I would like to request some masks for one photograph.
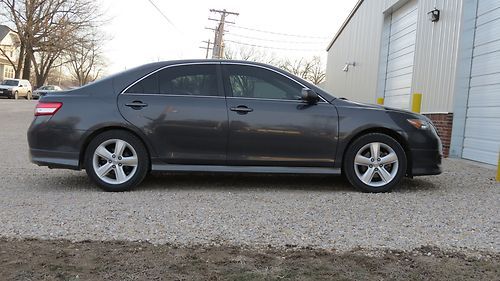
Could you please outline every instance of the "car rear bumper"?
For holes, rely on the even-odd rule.
[[[79,164],[79,153],[65,152],[53,151],[38,149],[30,149],[30,161],[40,166],[47,166],[50,168],[61,168],[78,170],[80,169]]]
[[[411,151],[412,155],[411,172],[411,176],[435,175],[442,174],[442,160],[443,156],[440,149],[434,150],[420,149],[416,149]]]

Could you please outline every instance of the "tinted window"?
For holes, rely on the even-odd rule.
[[[129,93],[136,93],[153,94],[157,94],[158,92],[158,73],[155,73],[145,78],[134,85],[125,92]]]
[[[182,66],[170,68],[167,68],[159,72],[159,92],[162,94],[186,95],[209,96],[217,96],[219,91],[218,90],[216,65],[189,65],[187,66]]]
[[[2,83],[2,85],[14,86],[18,86],[18,84],[19,82],[15,80],[4,80]]]
[[[156,73],[151,75],[137,83],[126,91],[128,93],[164,94],[167,95],[184,95],[207,96],[217,96],[219,93],[217,79],[216,65],[189,65],[185,66],[178,66],[164,69]]]
[[[302,90],[302,86],[287,78],[275,72],[257,67],[238,65],[225,65],[224,67],[229,87],[229,91],[233,97],[259,98],[272,99],[279,99],[292,100],[299,99]]]

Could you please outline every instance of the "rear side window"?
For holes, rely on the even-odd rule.
[[[158,73],[154,73],[135,84],[126,91],[126,93],[132,93],[151,94],[157,94],[159,85],[158,78]]]
[[[177,66],[161,70],[153,74],[142,80],[127,90],[127,93],[142,93],[151,94],[174,95],[201,96],[218,96],[219,94],[217,79],[216,65],[203,65],[195,65]]]

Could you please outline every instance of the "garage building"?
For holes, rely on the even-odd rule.
[[[335,95],[362,102],[373,103],[382,97],[386,106],[407,109],[411,109],[413,93],[422,93],[422,113],[430,117],[437,126],[444,145],[445,154],[494,165],[498,163],[500,144],[500,0],[360,0],[332,40],[328,47],[327,73],[324,87]]]

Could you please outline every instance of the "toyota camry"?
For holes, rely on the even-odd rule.
[[[106,191],[124,191],[138,186],[150,171],[189,172],[260,173],[345,175],[352,185],[366,192],[386,192],[397,186],[404,177],[441,174],[442,145],[432,121],[422,115],[397,109],[353,102],[333,95],[298,77],[272,66],[244,61],[208,60],[187,60],[152,63],[111,76],[74,90],[49,93],[41,97],[35,109],[35,116],[28,132],[31,162],[51,168],[84,169],[91,180]]]

